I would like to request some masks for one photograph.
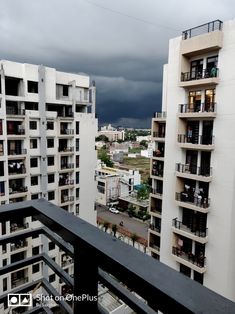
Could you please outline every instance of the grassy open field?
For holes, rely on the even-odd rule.
[[[140,171],[142,182],[147,180],[150,175],[150,160],[149,158],[141,157],[134,158],[124,157],[123,164],[122,162],[121,166],[126,167],[130,169],[136,169]]]

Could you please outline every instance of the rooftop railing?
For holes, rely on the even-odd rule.
[[[209,22],[193,28],[189,29],[186,30],[182,32],[182,39],[185,40],[195,36],[201,35],[203,34],[222,29],[223,22],[219,20],[216,20]]]
[[[40,284],[48,294],[54,296],[57,304],[64,313],[99,313],[98,299],[91,296],[98,296],[98,282],[102,283],[113,293],[127,304],[137,313],[154,314],[159,310],[163,313],[172,313],[172,307],[175,313],[231,314],[235,312],[235,304],[222,296],[183,275],[162,263],[126,244],[114,237],[105,233],[97,228],[43,199],[0,206],[0,223],[6,222],[16,217],[32,217],[40,221],[45,226],[35,229],[31,228],[15,234],[5,235],[0,238],[0,246],[11,242],[37,236],[42,234],[48,238],[70,257],[74,259],[74,273],[72,277],[67,273],[50,257],[45,252],[7,265],[0,268],[0,276],[42,261],[58,276],[67,285],[72,289],[74,296],[88,295],[90,298],[75,298],[69,303],[59,297],[59,292],[49,282],[47,272],[44,272],[45,276],[34,281],[30,281],[11,290],[11,293],[26,293],[36,289]],[[42,310],[42,305],[37,305],[34,299],[34,309],[27,309],[32,313],[40,313],[39,309]],[[7,303],[8,291],[0,295],[0,303]],[[52,311],[44,304],[45,310]],[[136,297],[137,293],[141,298]]]

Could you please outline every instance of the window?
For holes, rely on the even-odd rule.
[[[55,281],[55,277],[56,279],[55,274],[53,274],[49,276],[49,281],[50,283]]]
[[[47,139],[47,148],[53,148],[54,146],[54,139]]]
[[[29,124],[29,128],[32,130],[36,130],[37,128],[37,121],[30,121]]]
[[[54,130],[54,122],[50,121],[47,121],[47,130]]]
[[[79,139],[76,139],[76,151],[79,151]]]
[[[4,278],[3,281],[3,291],[6,291],[7,289],[7,278]]]
[[[76,172],[76,184],[79,184],[80,179],[79,181],[80,176],[80,173],[78,172]]]
[[[27,84],[28,93],[38,93],[38,82],[34,81],[28,81]]]
[[[47,162],[48,166],[53,166],[54,164],[54,156],[50,156],[47,158]]]
[[[48,201],[54,200],[55,198],[55,192],[54,191],[50,191],[49,193],[48,191]]]
[[[31,177],[31,186],[35,186],[38,185],[38,176],[35,176]]]
[[[2,265],[5,266],[7,265],[7,258],[6,258],[2,260]]]
[[[90,90],[86,88],[85,90],[84,88],[84,100],[88,100],[89,91]]]
[[[76,199],[78,200],[79,199],[79,195],[80,189],[78,187],[76,190]]]
[[[38,255],[39,253],[39,246],[35,246],[37,247],[33,247],[32,250],[32,255]]]
[[[32,272],[35,273],[39,272],[40,270],[40,263],[36,263],[38,264],[34,264],[32,267]]]
[[[36,149],[37,147],[37,139],[30,139],[30,149]]]
[[[76,155],[76,168],[79,168],[79,164],[80,164],[79,160],[80,156],[78,155]]]
[[[38,193],[36,194],[32,194],[31,196],[31,200],[38,199],[39,198],[39,194]]]
[[[55,248],[55,243],[51,242],[49,242],[48,249],[50,250],[54,250]]]
[[[79,204],[76,204],[76,215],[79,215]]]
[[[76,134],[79,134],[80,124],[79,122],[76,122]]]
[[[63,85],[63,96],[68,96],[69,94],[69,89],[68,85]]]
[[[38,167],[38,158],[31,158],[30,161],[30,166],[31,168]]]
[[[53,174],[48,174],[48,183],[54,183],[55,179],[55,175]]]

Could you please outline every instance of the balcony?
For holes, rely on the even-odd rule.
[[[210,198],[206,198],[206,197],[203,198],[199,195],[190,195],[190,193],[185,191],[181,192],[176,192],[176,194],[175,198],[178,205],[182,207],[187,208],[198,211],[204,213],[208,213],[210,208]]]
[[[189,228],[176,218],[172,220],[172,223],[173,231],[178,234],[189,238],[195,241],[197,241],[203,244],[205,244],[208,240],[208,229],[206,228],[192,228],[194,227]]]
[[[197,180],[205,182],[210,182],[212,178],[212,167],[206,166],[198,167],[194,165],[186,164],[176,163],[176,174],[178,177],[187,178],[194,180]]]
[[[202,103],[200,105],[194,104],[180,104],[179,106],[178,117],[181,118],[206,118],[215,118],[216,116],[216,103],[214,102],[212,102],[208,104]]]
[[[184,134],[178,134],[178,141],[179,145],[181,148],[190,149],[203,150],[207,150],[209,151],[214,149],[214,136],[208,135],[192,136],[190,137]]]
[[[156,121],[165,121],[166,119],[167,113],[165,112],[155,112],[154,115],[153,120]]]
[[[28,187],[19,185],[11,185],[10,183],[9,188],[9,195],[12,196],[16,197],[15,193],[16,194],[20,194],[29,192],[28,191]]]
[[[8,149],[8,155],[12,156],[19,155],[26,155],[27,153],[27,149],[16,148],[14,149]]]
[[[161,226],[160,225],[156,225],[152,223],[149,225],[149,227],[150,231],[154,231],[159,234],[161,233]]]
[[[25,166],[23,162],[19,160],[20,161],[16,161],[12,162],[12,161],[8,163],[8,172],[9,176],[17,176],[24,175],[26,172],[26,170]]]
[[[74,163],[64,163],[62,164],[61,165],[61,170],[65,170],[65,169],[69,170],[70,169],[74,169]]]
[[[172,247],[172,253],[176,260],[177,261],[195,270],[200,273],[204,273],[206,270],[206,257],[201,255],[195,255],[191,253],[188,253],[183,251],[177,247]]]
[[[162,199],[162,189],[160,188],[151,188],[151,192],[152,196],[157,197],[161,199]]]
[[[61,186],[74,185],[74,180],[73,179],[69,179],[66,177],[61,177],[59,180],[59,186]]]
[[[74,151],[74,147],[60,146],[59,145],[58,152],[63,153],[73,153]]]
[[[24,278],[19,278],[12,280],[11,284],[12,288],[12,289],[23,285],[23,284],[27,283],[29,278],[27,277],[22,277]]]
[[[64,135],[69,136],[74,135],[74,129],[61,129],[60,132],[61,135]]]
[[[158,141],[165,141],[165,132],[161,132],[153,131],[152,134],[153,140]]]
[[[14,243],[11,243],[11,247],[9,248],[11,248],[11,252],[24,248],[26,248],[28,246],[28,242],[25,240],[19,240]]]
[[[162,210],[161,208],[151,206],[150,209],[150,214],[157,217],[161,218]]]
[[[222,28],[223,22],[219,20],[216,20],[190,29],[189,29],[182,32],[181,53],[183,56],[190,57],[196,55],[203,54],[218,50],[223,47],[223,33],[221,32]]]
[[[98,295],[98,282],[102,283],[115,295],[125,302],[136,313],[154,314],[160,311],[164,313],[172,313],[172,307],[175,313],[185,313],[224,314],[225,307],[227,314],[235,313],[235,304],[227,299],[204,287],[169,267],[115,238],[71,214],[44,200],[40,199],[33,201],[1,206],[0,217],[0,222],[9,221],[12,216],[19,217],[27,217],[32,215],[42,223],[42,227],[25,231],[20,234],[15,235],[18,239],[22,239],[43,234],[74,260],[74,274],[70,276],[55,262],[45,253],[39,254],[0,268],[0,273],[4,275],[10,272],[15,272],[24,267],[40,262],[44,262],[46,267],[51,269],[73,292],[74,296],[86,294],[92,297]],[[33,291],[37,293],[38,286],[43,287],[49,295],[57,296],[56,301],[57,305],[63,313],[100,313],[98,298],[75,299],[68,303],[58,298],[59,292],[49,283],[48,276],[41,275],[37,280],[29,282],[26,275],[23,279],[23,284],[10,292],[13,293],[25,293]],[[41,306],[34,304],[33,309],[26,309],[37,314],[43,310]],[[13,240],[9,240],[9,236],[1,236],[0,245],[4,245]],[[0,303],[7,302],[8,292],[0,295]],[[45,306],[45,311],[49,312],[55,309]],[[142,298],[137,298],[134,292]],[[202,270],[202,266],[197,267]]]
[[[61,204],[70,202],[74,202],[74,196],[62,195],[61,196]]]
[[[181,79],[179,85],[181,87],[187,87],[200,86],[211,85],[215,85],[219,83],[219,69],[217,68],[213,68],[211,69],[202,69],[202,71],[201,72],[197,71],[183,72],[181,74]]]

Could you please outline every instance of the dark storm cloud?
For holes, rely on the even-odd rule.
[[[233,17],[230,12],[234,12],[235,5],[232,0],[219,1],[215,0],[197,1],[197,5],[191,5],[190,1],[182,0],[177,1],[169,0],[162,2],[155,0],[138,1],[134,0],[49,0],[11,0],[7,1],[1,0],[0,21],[0,59],[8,59],[16,61],[47,65],[63,71],[84,72],[90,75],[97,81],[97,109],[101,123],[126,124],[130,126],[150,126],[150,120],[153,111],[159,110],[161,99],[162,66],[167,60],[168,39],[180,35],[182,30],[219,18],[225,20]]]

